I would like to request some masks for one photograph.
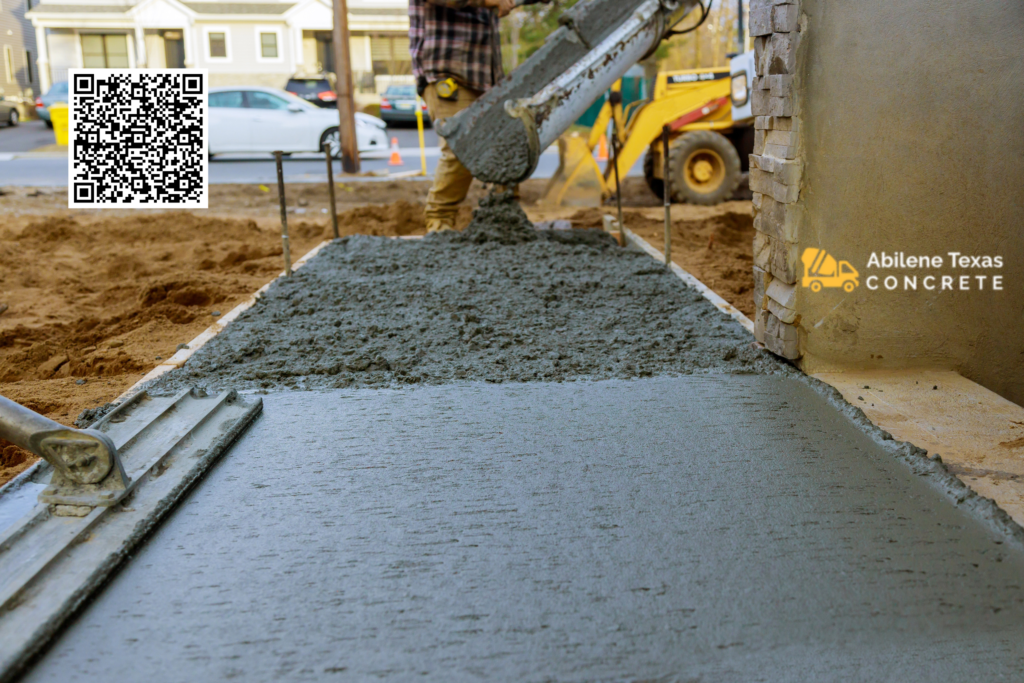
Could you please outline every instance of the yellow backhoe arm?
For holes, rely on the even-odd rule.
[[[656,177],[661,178],[661,148],[653,143],[660,138],[664,126],[670,125],[673,137],[692,130],[725,130],[733,127],[730,93],[730,82],[727,71],[703,69],[687,71],[660,73],[656,80],[652,99],[644,103],[631,105],[631,115],[625,119],[621,98],[611,97],[605,102],[588,136],[584,138],[574,133],[559,140],[560,167],[549,183],[543,202],[550,205],[571,206],[599,206],[605,197],[616,191],[614,167],[611,158],[603,173],[592,155],[614,116],[620,144],[618,159],[620,177],[624,178],[650,148],[655,157]],[[621,93],[620,80],[612,88],[612,93]]]
[[[626,129],[624,143],[619,156],[619,176],[624,178],[651,146],[661,135],[664,126],[671,125],[674,135],[690,130],[723,130],[733,127],[729,95],[730,83],[728,79],[722,79],[690,84],[684,89],[673,91],[663,85],[670,74],[659,74],[653,99],[639,107],[631,118]],[[609,168],[605,175],[610,191],[616,191],[614,169]],[[660,159],[660,147],[655,152]],[[655,167],[660,170],[660,163]]]

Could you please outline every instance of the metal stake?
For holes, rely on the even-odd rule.
[[[671,126],[665,125],[662,131],[663,177],[665,217],[664,240],[664,254],[666,267],[669,267],[671,263],[671,250],[672,246],[671,241],[672,220],[671,211],[671,197],[672,191],[669,154],[670,152],[669,145]]]
[[[324,142],[324,149],[327,162],[327,172],[330,208],[333,230],[334,239],[339,239],[339,234],[335,196],[335,191],[333,177],[333,160],[330,151],[330,146],[328,142]]]
[[[626,239],[622,205],[622,190],[619,169],[619,153],[618,155],[619,141],[618,122],[613,118],[613,131],[612,148],[614,172],[616,184],[616,195],[618,218],[618,222],[620,230],[620,247],[626,247]]]
[[[283,151],[274,151],[276,165],[282,229],[282,235],[283,253],[285,264],[285,271],[287,277],[292,274],[287,218],[285,192],[282,161]]]

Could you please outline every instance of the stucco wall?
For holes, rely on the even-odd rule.
[[[895,367],[922,366],[954,369],[1020,405],[1024,403],[1024,56],[1024,8],[1018,0],[860,0],[855,3],[832,0],[803,0],[797,92],[805,167],[799,202],[805,208],[798,247],[819,247],[852,264],[861,274],[856,291],[796,289],[803,367],[810,372],[839,367]],[[872,253],[943,256],[943,268],[883,270],[866,266]],[[971,291],[924,291],[921,279],[928,275],[970,275]],[[1003,257],[1001,269],[954,268],[950,264],[949,252]],[[903,291],[903,275],[918,275],[918,291]],[[882,284],[886,275],[898,276],[899,289],[888,292]],[[990,291],[991,275],[1002,275],[1003,291]],[[880,275],[878,291],[868,289],[867,277]],[[975,275],[990,276],[980,292]]]

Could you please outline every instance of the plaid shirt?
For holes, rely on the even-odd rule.
[[[495,85],[504,75],[501,58],[498,14],[493,10],[477,6],[480,0],[409,0],[410,29],[410,49],[414,74],[420,83],[431,83],[451,77],[466,87],[483,92]]]

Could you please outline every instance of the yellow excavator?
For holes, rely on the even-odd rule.
[[[613,118],[619,135],[618,165],[620,178],[624,178],[645,152],[644,174],[649,187],[660,198],[664,198],[663,156],[661,138],[664,126],[670,127],[670,168],[672,201],[708,205],[717,204],[732,197],[748,167],[748,156],[753,150],[754,131],[749,102],[753,71],[753,54],[745,53],[734,58],[730,67],[663,72],[657,76],[650,99],[623,106],[619,81],[613,87],[588,137],[573,132],[559,139],[560,166],[547,187],[542,203],[554,206],[598,206],[617,190],[614,168],[611,160],[603,171],[593,155]]]

